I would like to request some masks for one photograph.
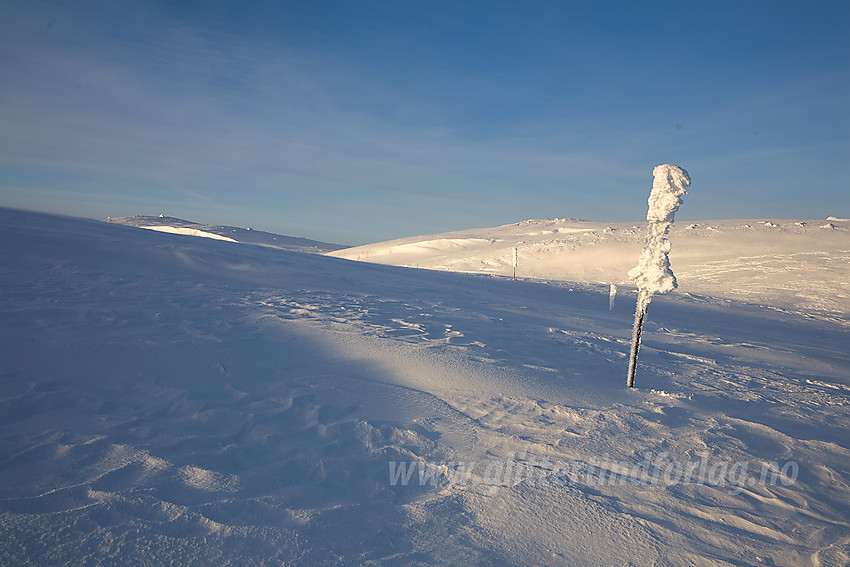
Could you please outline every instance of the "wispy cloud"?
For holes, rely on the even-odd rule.
[[[804,128],[813,110],[798,110],[792,124],[782,113],[820,92],[820,88],[790,85],[784,92],[754,94],[751,98],[688,108],[665,114],[660,110],[637,114],[614,108],[591,112],[523,113],[524,121],[493,119],[493,129],[474,122],[452,122],[449,98],[431,99],[432,93],[470,88],[458,95],[465,109],[476,96],[486,107],[488,94],[506,83],[496,75],[441,86],[426,93],[376,81],[374,75],[348,66],[320,49],[299,48],[268,35],[246,36],[223,26],[199,26],[135,4],[89,4],[83,10],[49,2],[13,2],[0,28],[0,64],[4,78],[0,86],[0,174],[0,191],[21,200],[21,187],[52,187],[69,198],[90,201],[89,193],[133,197],[132,202],[167,203],[233,223],[233,213],[267,220],[266,228],[302,231],[306,236],[352,241],[463,227],[465,223],[507,222],[533,216],[580,216],[623,220],[640,214],[654,164],[676,160],[694,173],[694,192],[708,184],[719,197],[742,189],[720,176],[733,170],[741,183],[788,179],[788,172],[753,171],[747,177],[747,167],[765,169],[811,141],[792,145],[787,128]],[[705,205],[717,216],[730,216],[719,198]],[[452,80],[461,71],[430,72],[428,80]],[[786,128],[782,136],[765,143],[771,126],[780,123]],[[759,142],[741,141],[762,123]],[[842,81],[824,75],[822,85],[842,85]],[[329,224],[331,236],[323,235],[317,221]]]

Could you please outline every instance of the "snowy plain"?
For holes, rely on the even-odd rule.
[[[648,312],[634,391],[624,387],[635,295],[625,276],[641,249],[641,226],[555,219],[378,244],[333,254],[392,266],[0,208],[0,334],[0,565],[110,565],[844,565],[850,561],[850,313],[848,291],[849,223],[838,221],[732,221],[675,224],[670,236],[679,291],[655,298]],[[512,247],[518,247],[520,280],[509,279]],[[609,311],[610,283],[621,288]]]
[[[675,274],[684,293],[701,294],[800,309],[800,313],[814,311],[836,313],[839,320],[850,310],[850,220],[831,217],[827,220],[780,220],[774,219],[677,222],[670,229]],[[508,276],[513,274],[512,250],[517,247],[518,263],[517,273],[520,277],[621,285],[629,285],[628,271],[635,265],[644,243],[646,223],[610,223],[568,219],[534,219],[503,226],[405,238],[335,251],[330,255],[356,260],[410,267]]]

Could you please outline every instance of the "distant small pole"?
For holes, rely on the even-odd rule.
[[[518,249],[517,247],[513,247],[513,280],[516,280],[516,272],[518,264]]]

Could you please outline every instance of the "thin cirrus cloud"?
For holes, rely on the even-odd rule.
[[[275,36],[275,25],[230,24],[208,13],[203,21],[157,8],[89,3],[76,10],[51,2],[12,3],[5,24],[0,23],[0,61],[5,79],[0,85],[0,195],[4,204],[98,216],[166,211],[210,222],[229,222],[353,244],[399,236],[515,221],[530,217],[571,216],[620,220],[640,217],[652,167],[661,161],[681,163],[693,176],[690,218],[758,216],[759,195],[789,195],[773,205],[779,212],[822,214],[824,205],[803,210],[792,200],[792,185],[807,182],[806,163],[819,164],[822,198],[836,208],[848,206],[843,192],[828,189],[848,171],[834,158],[847,148],[847,113],[837,112],[848,83],[843,73],[829,68],[772,81],[732,68],[726,86],[695,71],[662,68],[653,78],[628,58],[611,34],[598,38],[581,31],[586,56],[558,44],[561,36],[530,15],[523,16],[544,39],[507,36],[532,50],[526,56],[467,26],[462,34],[446,35],[458,26],[443,18],[432,42],[428,22],[412,27],[409,35],[399,23],[327,17],[293,24]],[[720,73],[727,61],[705,60],[706,73]],[[655,47],[639,44],[634,51],[642,56]],[[484,23],[507,27],[495,14]],[[748,191],[736,209],[732,197]],[[671,64],[679,56],[657,52]],[[623,36],[638,42],[634,29]]]
[[[374,118],[339,108],[325,89],[280,61],[259,63],[230,55],[232,49],[211,49],[208,40],[188,33],[174,34],[182,45],[169,48],[184,54],[163,74],[148,72],[143,65],[90,57],[90,52],[31,53],[25,82],[36,92],[47,93],[48,101],[21,96],[15,114],[3,119],[16,138],[15,147],[5,147],[3,159],[8,164],[39,168],[61,175],[81,175],[97,186],[103,178],[114,182],[125,176],[133,180],[131,191],[146,191],[172,202],[190,201],[188,207],[227,209],[233,193],[246,193],[264,201],[307,210],[322,207],[301,193],[324,193],[329,200],[375,200],[374,209],[404,216],[406,204],[422,204],[421,192],[429,193],[442,210],[459,186],[472,196],[511,190],[516,181],[528,184],[529,171],[558,185],[588,165],[598,167],[599,157],[577,153],[555,158],[494,143],[459,143],[447,131],[423,129],[400,132]],[[212,88],[222,73],[234,84],[225,90]],[[336,203],[326,203],[319,219],[326,219]],[[180,189],[190,185],[203,186],[203,193]],[[361,194],[352,194],[352,187],[365,188]]]

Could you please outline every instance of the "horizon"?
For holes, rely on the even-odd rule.
[[[279,236],[302,238],[309,238],[321,243],[340,245],[346,248],[353,248],[412,238],[441,235],[468,230],[483,230],[508,226],[534,221],[552,221],[559,220],[590,223],[613,224],[647,223],[647,219],[613,221],[602,219],[594,219],[563,217],[530,218],[511,221],[497,225],[464,227],[454,230],[435,233],[408,234],[390,237],[386,240],[354,243],[338,242],[312,238],[297,234],[287,234],[275,232],[259,226],[244,226],[223,222],[219,223],[207,222],[203,219],[176,217],[167,213],[126,215],[116,216],[97,217],[14,207],[8,207],[0,204],[0,209],[47,215],[63,216],[67,218],[103,222],[107,222],[111,220],[135,218],[168,218],[183,222],[194,223],[200,226],[219,226],[244,229],[268,233]],[[823,218],[795,217],[766,217],[752,218],[702,219],[694,218],[674,220],[673,226],[685,223],[718,223],[738,221],[743,222],[762,222],[766,221],[793,222],[848,221],[848,219],[831,215]]]
[[[0,123],[0,206],[89,218],[132,216],[151,211],[203,223],[250,227],[274,233],[353,245],[538,219],[575,217],[603,222],[641,222],[656,165],[669,162],[685,168],[694,180],[677,221],[768,219],[808,220],[850,217],[850,115],[846,103],[850,89],[850,6],[844,3],[722,2],[703,5],[567,2],[505,3],[434,2],[424,6],[379,1],[290,3],[145,3],[93,1],[73,8],[54,0],[26,2],[11,0],[0,23]]]

